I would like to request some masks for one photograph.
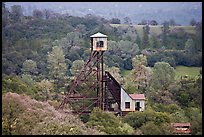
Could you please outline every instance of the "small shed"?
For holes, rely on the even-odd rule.
[[[176,134],[191,134],[191,128],[190,130],[191,124],[189,123],[171,123],[172,128],[173,127],[175,135]]]
[[[108,48],[107,37],[108,36],[103,34],[99,32],[95,34],[89,37],[91,37],[91,50],[96,51],[106,51]]]
[[[135,110],[142,111],[144,111],[145,107],[145,95],[143,94],[129,94],[129,96],[133,99],[135,106]]]
[[[121,88],[121,111],[144,111],[145,107],[145,95],[143,94],[128,94],[124,91],[125,90]]]

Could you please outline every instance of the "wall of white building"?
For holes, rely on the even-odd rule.
[[[121,88],[121,111],[135,111],[135,101],[133,101],[131,97],[125,92],[123,88]],[[130,102],[130,109],[126,109],[125,106],[125,102]]]
[[[135,111],[135,106],[137,102],[140,102],[140,107],[141,107],[139,111],[144,111],[145,107],[145,100],[134,100],[125,92],[123,88],[121,88],[121,111]],[[125,102],[130,102],[130,109],[126,109],[125,106]]]

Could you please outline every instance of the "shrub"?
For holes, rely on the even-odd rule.
[[[134,131],[132,127],[128,124],[123,122],[117,117],[114,114],[110,113],[104,112],[98,108],[94,108],[90,115],[89,120],[87,123],[87,126],[91,127],[95,127],[100,131],[102,131],[108,134],[115,135],[122,135],[129,134],[129,135],[133,134]]]
[[[150,109],[148,109],[143,112],[139,111],[132,112],[127,114],[123,119],[123,121],[128,123],[131,126],[136,129],[141,127],[144,124],[151,121],[152,122],[156,125],[161,125],[163,123],[170,123],[170,117],[167,113],[163,112],[157,112]]]

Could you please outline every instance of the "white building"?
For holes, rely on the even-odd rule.
[[[122,112],[125,111],[129,112],[132,111],[144,111],[145,107],[145,98],[144,94],[128,94],[123,90],[125,89],[121,88],[121,105],[120,107],[122,108],[120,108]]]

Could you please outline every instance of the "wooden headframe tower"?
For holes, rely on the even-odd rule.
[[[72,108],[73,111],[70,113],[82,114],[91,112],[92,108],[94,107],[98,107],[104,110],[105,108],[106,95],[104,74],[103,55],[104,53],[108,48],[107,36],[99,32],[89,37],[91,38],[91,54],[88,60],[79,74],[73,81],[72,84],[68,86],[67,92],[58,109],[63,109],[65,105],[69,103],[69,104]],[[86,91],[88,88],[88,92]]]

